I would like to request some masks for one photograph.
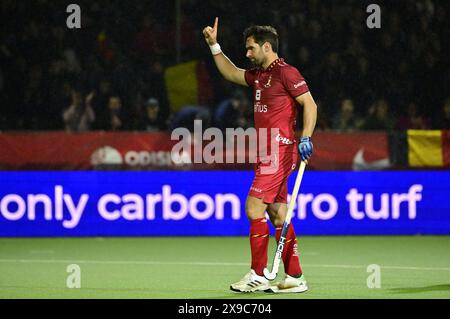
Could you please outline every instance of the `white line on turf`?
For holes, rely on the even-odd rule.
[[[153,261],[135,261],[105,260],[88,260],[66,259],[0,259],[0,263],[69,263],[92,264],[107,264],[130,265],[176,265],[199,266],[248,266],[248,263],[224,262],[189,262]],[[450,268],[446,267],[422,267],[400,266],[388,266],[380,265],[382,269],[405,270],[436,271],[450,271]],[[366,269],[368,265],[356,265],[324,264],[302,264],[302,266],[307,267],[337,268],[352,269]]]
[[[29,253],[32,254],[53,254],[56,252],[53,250],[30,250]]]

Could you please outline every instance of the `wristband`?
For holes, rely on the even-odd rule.
[[[213,44],[215,45],[210,46],[210,48],[212,55],[216,55],[221,53],[222,51],[220,45],[217,43]]]

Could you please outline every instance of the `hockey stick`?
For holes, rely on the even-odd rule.
[[[274,258],[272,267],[272,271],[269,271],[266,267],[263,272],[266,279],[271,280],[275,279],[277,275],[285,244],[287,232],[290,224],[294,207],[300,186],[305,169],[306,165],[306,161],[301,161],[295,183],[293,191],[286,216],[283,226],[281,235],[278,243],[276,252]]]

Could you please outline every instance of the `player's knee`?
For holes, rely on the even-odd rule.
[[[282,217],[278,215],[271,217],[271,223],[272,223],[274,227],[279,228],[277,227],[282,227],[284,223],[284,219],[282,218],[280,218]]]
[[[251,219],[256,219],[265,217],[265,212],[262,212],[254,207],[250,207],[252,206],[248,207],[247,206],[246,212],[246,216],[247,214],[248,219],[253,220]]]
[[[286,215],[286,208],[282,206],[272,205],[268,207],[268,211],[270,219],[271,222],[273,226],[278,228],[283,226]]]
[[[265,208],[260,205],[259,205],[256,203],[252,203],[251,199],[246,202],[246,213],[247,217],[251,220],[265,217]]]

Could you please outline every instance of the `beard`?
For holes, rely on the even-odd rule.
[[[249,62],[251,62],[253,66],[261,67],[263,63],[263,61],[258,60],[254,58],[249,60],[251,61]]]

